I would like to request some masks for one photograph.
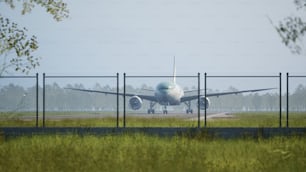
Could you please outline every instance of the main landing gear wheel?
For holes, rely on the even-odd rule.
[[[155,114],[155,110],[153,109],[148,109],[148,114]]]
[[[155,114],[155,110],[152,108],[155,106],[156,102],[152,102],[151,100],[150,105],[150,107],[147,112],[149,113],[147,114]]]
[[[167,107],[168,106],[164,106],[163,109],[163,114],[168,114]]]
[[[186,112],[187,114],[191,113],[189,114],[193,114],[193,110],[191,109],[187,109]]]
[[[189,114],[189,113],[192,114],[193,112],[193,110],[191,108],[191,101],[187,101],[189,102],[184,102],[187,107],[186,113]]]

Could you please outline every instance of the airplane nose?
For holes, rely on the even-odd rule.
[[[168,94],[168,90],[164,89],[160,89],[162,90],[159,90],[159,92],[165,95]]]

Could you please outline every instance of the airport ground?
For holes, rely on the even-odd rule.
[[[116,112],[46,112],[45,121],[45,125],[48,127],[116,127],[117,121]],[[279,127],[279,112],[251,112],[231,113],[223,112],[221,113],[207,113],[207,127]],[[170,114],[150,114],[150,115],[143,113],[128,112],[126,115],[126,126],[129,127],[198,127],[198,114],[168,113]],[[0,112],[0,121],[1,119],[0,127],[34,127],[36,122],[36,117],[34,112]],[[306,112],[293,112],[289,114],[289,127],[306,127]],[[282,127],[286,127],[286,114],[282,112]],[[120,111],[119,118],[119,127],[123,127],[123,116]],[[204,127],[204,115],[202,111],[200,115],[200,121],[201,127]],[[42,116],[40,113],[38,124],[42,127]]]

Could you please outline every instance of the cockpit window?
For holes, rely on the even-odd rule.
[[[170,83],[160,83],[157,87],[158,90],[163,90],[170,89],[174,88],[174,85]]]

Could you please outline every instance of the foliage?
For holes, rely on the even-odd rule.
[[[46,9],[46,12],[51,14],[56,21],[60,21],[63,19],[68,17],[69,15],[69,11],[67,8],[67,4],[62,1],[64,0],[23,0],[22,3],[22,8],[23,6],[21,13],[23,15],[31,12],[33,8],[37,5],[41,6],[41,7]],[[20,0],[4,0],[4,4],[5,3],[12,9],[14,9],[16,6],[16,1],[21,4]]]
[[[26,28],[18,26],[18,24],[12,21],[0,13],[0,62],[3,64],[0,64],[0,76],[7,71],[11,67],[15,69],[15,71],[20,71],[27,74],[33,69],[39,66],[39,60],[40,58],[36,56],[34,52],[38,49],[38,43],[37,39],[35,35],[30,36],[26,33],[28,32]],[[22,4],[22,8],[21,13],[23,15],[31,12],[35,5],[38,5],[46,9],[46,12],[51,14],[56,21],[60,21],[63,19],[68,17],[69,12],[67,8],[67,4],[60,0],[26,0],[21,2],[20,0],[5,0],[0,2],[7,4],[11,9],[15,9],[16,3]]]
[[[306,25],[305,18],[303,18],[296,16],[288,16],[290,17],[286,17],[283,21],[281,21],[277,27],[275,27],[280,36],[281,37],[284,44],[291,49],[292,52],[295,53],[300,54],[302,51],[301,45],[300,47],[301,40],[306,32]],[[306,9],[306,0],[295,0],[294,2],[298,10]]]
[[[38,49],[38,44],[37,39],[34,35],[30,36],[30,37],[26,35],[27,29],[25,28],[19,28],[17,24],[13,22],[13,23],[7,18],[5,18],[0,15],[0,56],[2,53],[3,59],[3,63],[0,67],[0,77],[4,73],[7,68],[11,67],[15,67],[15,71],[20,71],[24,73],[28,73],[32,69],[39,65],[39,57],[34,57],[33,52]],[[11,58],[7,65],[6,59],[10,54],[8,53],[12,53],[16,54],[16,58]]]
[[[168,138],[144,135],[142,134],[127,134],[115,136],[80,136],[73,134],[68,135],[44,135],[28,137],[20,137],[0,142],[0,171],[97,171],[305,171],[305,149],[306,138],[293,137],[289,138],[283,137],[277,137],[265,140],[261,139],[256,140],[252,139],[234,139],[230,140],[216,139],[211,139],[201,136],[194,138],[196,139],[179,136]]]

